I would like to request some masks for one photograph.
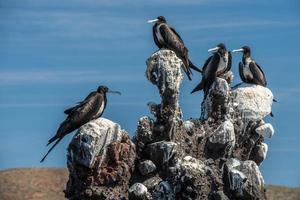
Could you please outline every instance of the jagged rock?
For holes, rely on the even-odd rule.
[[[109,120],[101,118],[86,124],[80,128],[73,138],[68,148],[68,168],[70,173],[65,193],[67,198],[71,200],[75,200],[79,199],[83,200],[94,199],[110,199],[108,200],[127,198],[128,194],[128,189],[132,171],[134,169],[135,157],[135,146],[130,139],[126,131],[122,130],[119,125]]]
[[[177,144],[173,142],[163,141],[159,141],[161,142],[157,142],[147,145],[147,146],[145,151],[149,159],[153,161],[157,167],[162,167],[173,159],[176,153],[176,148]]]
[[[248,199],[265,199],[264,188],[263,190],[264,181],[258,167],[255,162],[249,160],[247,161],[240,161],[236,159],[232,158],[227,161],[225,165],[224,174],[225,183],[227,183],[227,186],[233,198]]]
[[[148,190],[143,184],[139,183],[136,183],[132,185],[129,189],[129,199],[132,200],[145,200],[150,199],[150,193],[149,195]]]
[[[267,155],[268,147],[269,146],[265,143],[259,143],[261,144],[256,144],[251,153],[249,159],[254,161],[258,166],[264,161]]]
[[[257,133],[262,136],[265,137],[271,138],[274,134],[274,130],[273,126],[269,123],[265,123],[267,124],[264,124],[255,129],[256,133]]]
[[[159,50],[150,57],[146,62],[147,66],[146,75],[147,79],[152,83],[158,87],[161,98],[161,103],[159,107],[159,110],[155,112],[157,118],[157,122],[165,125],[165,139],[169,139],[169,140],[173,137],[174,131],[182,122],[182,115],[181,110],[179,106],[179,92],[180,87],[183,77],[181,70],[182,62],[176,55],[173,51],[169,50]]]
[[[145,185],[148,189],[148,191],[152,192],[156,189],[154,188],[157,187],[162,180],[161,177],[160,178],[157,174],[156,176],[153,176],[147,179],[143,182],[142,181],[143,185]]]
[[[204,163],[200,160],[197,159],[190,156],[186,156],[182,159],[181,163],[180,161],[179,163],[182,168],[182,169],[190,171],[197,171],[197,173],[204,173],[206,169],[206,167]]]
[[[194,127],[195,126],[193,122],[189,121],[184,121],[183,124],[184,129],[189,133],[191,133]]]
[[[235,145],[235,136],[234,127],[233,123],[229,120],[226,120],[216,129],[210,137],[209,140],[208,146],[208,150],[210,157],[216,157],[214,158],[221,157],[226,157],[231,156],[233,149]]]
[[[120,127],[121,126],[107,119],[103,118],[99,118],[88,123],[82,126],[75,135],[72,140],[69,146],[68,151],[68,161],[73,163],[77,163],[87,167],[91,167],[94,163],[99,152],[103,150],[103,154],[104,156],[107,149],[107,145],[114,141],[120,141],[125,133]]]
[[[156,170],[156,166],[155,165],[151,160],[147,160],[143,161],[138,164],[138,168],[140,172],[142,175],[146,175],[155,171]]]
[[[230,88],[226,80],[221,78],[216,78],[215,82],[211,85],[211,88],[210,88],[208,93],[202,103],[201,114],[201,119],[205,120],[209,118],[210,117],[216,119],[216,120],[225,118],[229,112],[229,108],[230,98],[229,93],[230,95]]]
[[[153,120],[149,117],[145,116],[141,118],[140,119],[138,123],[137,138],[137,140],[143,142],[145,144],[146,144],[153,141],[154,137],[153,135],[152,128]]]
[[[225,195],[223,191],[216,191],[218,192],[213,192],[211,196],[212,198],[212,200],[229,200],[229,198]]]
[[[232,91],[232,94],[235,107],[236,110],[239,111],[243,119],[255,121],[257,121],[262,119],[271,113],[271,109],[273,101],[273,95],[271,91],[267,88],[259,85],[255,85],[243,83],[234,88]]]
[[[173,190],[170,185],[167,181],[162,181],[158,186],[155,191],[154,190],[152,197],[153,195],[153,200],[173,200],[175,199],[175,195]]]

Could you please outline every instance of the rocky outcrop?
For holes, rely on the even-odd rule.
[[[135,165],[135,146],[131,141],[126,131],[122,130],[119,125],[109,120],[102,118],[90,122],[81,127],[75,135],[69,145],[67,158],[69,173],[69,181],[68,181],[65,193],[66,197],[71,200],[98,199],[109,199],[113,200],[118,199],[128,199],[128,192],[131,175]]]
[[[264,140],[273,136],[274,130],[271,124],[263,122],[263,118],[270,114],[273,100],[273,95],[269,89],[257,85],[241,84],[232,88],[230,86],[233,76],[231,71],[216,79],[202,101],[199,119],[183,120],[179,102],[180,86],[182,79],[181,67],[182,62],[171,50],[160,50],[152,55],[147,61],[146,78],[157,87],[161,97],[161,103],[149,102],[148,106],[153,116],[144,116],[139,119],[135,136],[130,140],[126,132],[113,122],[103,119],[96,120],[83,126],[74,137],[68,149],[68,166],[70,173],[70,178],[67,186],[66,195],[69,199],[115,199],[146,200],[192,200],[209,199],[213,200],[258,199],[265,199],[264,181],[258,166],[263,162],[267,155],[268,147]]]

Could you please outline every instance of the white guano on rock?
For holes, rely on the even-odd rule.
[[[106,155],[106,148],[111,142],[116,141],[121,141],[122,137],[125,133],[125,131],[121,129],[120,125],[109,120],[104,118],[99,118],[88,123],[82,126],[77,132],[73,138],[68,148],[68,162],[76,162],[90,168],[93,164],[96,156],[102,151],[102,155]]]
[[[232,91],[233,101],[234,101],[235,109],[239,111],[241,114],[243,119],[249,119],[247,120],[257,121],[262,119],[271,113],[271,111],[273,100],[273,95],[271,91],[267,88],[259,85],[255,85],[243,83],[234,88]]]

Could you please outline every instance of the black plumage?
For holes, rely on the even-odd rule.
[[[189,79],[190,81],[192,77],[192,73],[191,69],[195,70],[199,72],[202,72],[199,68],[194,65],[189,59],[188,54],[188,49],[186,48],[182,39],[175,29],[171,27],[167,24],[166,20],[163,16],[159,16],[157,19],[153,20],[149,20],[150,23],[155,22],[155,24],[153,27],[153,36],[155,44],[157,45],[159,49],[168,49],[174,51],[179,58],[183,61],[183,69],[187,75]]]
[[[64,113],[68,115],[66,119],[61,123],[56,133],[56,135],[49,140],[47,146],[55,141],[54,145],[51,147],[41,161],[42,163],[47,156],[52,150],[60,141],[64,136],[79,128],[83,125],[90,121],[101,117],[106,107],[107,102],[106,93],[109,92],[114,92],[109,90],[106,86],[100,86],[97,90],[92,92],[81,102],[75,106],[65,110]],[[118,91],[113,93],[119,93]]]
[[[198,91],[203,89],[205,94],[206,94],[209,89],[211,85],[215,80],[215,78],[220,76],[228,72],[231,68],[232,59],[231,57],[231,53],[227,51],[225,45],[221,43],[222,44],[219,44],[214,48],[208,50],[214,54],[208,58],[204,64],[203,68],[202,69],[202,79],[200,83],[193,89],[191,93]]]
[[[239,63],[239,70],[240,78],[241,78],[243,82],[247,83],[260,85],[266,87],[267,85],[267,83],[265,75],[261,67],[256,63],[254,59],[251,58],[251,52],[250,47],[246,46],[245,46],[240,49],[234,50],[232,51],[235,52],[243,52],[243,57],[242,62]]]

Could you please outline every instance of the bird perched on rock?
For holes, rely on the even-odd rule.
[[[201,72],[201,70],[192,63],[189,59],[188,54],[188,50],[185,46],[183,41],[179,34],[175,31],[175,29],[169,26],[166,21],[165,17],[161,16],[160,16],[153,20],[149,20],[148,23],[155,23],[153,27],[153,36],[155,44],[157,45],[159,49],[168,49],[174,51],[177,56],[182,60],[183,64],[183,69],[187,75],[189,79],[190,81],[192,77],[192,73],[190,68],[194,69],[196,71]]]
[[[216,77],[218,77],[224,74],[230,70],[232,62],[231,57],[231,53],[226,50],[226,46],[222,43],[221,43],[217,45],[217,47],[209,49],[208,52],[210,52],[214,54],[208,58],[205,63],[202,69],[202,79],[200,83],[193,89],[191,93],[204,89],[205,95],[214,81]]]
[[[47,146],[53,142],[56,141],[52,147],[49,150],[46,155],[42,158],[41,162],[43,162],[47,156],[52,150],[62,139],[66,135],[79,128],[83,125],[90,121],[101,117],[105,109],[107,102],[106,93],[113,93],[122,94],[117,91],[111,91],[105,86],[99,86],[97,90],[90,93],[84,100],[85,101],[80,102],[75,106],[68,109],[63,112],[68,115],[66,119],[61,123],[56,133],[56,135],[49,140]]]
[[[246,46],[244,46],[240,49],[238,49],[231,51],[234,52],[243,52],[243,55],[242,62],[239,63],[239,73],[241,78],[243,82],[247,83],[260,85],[266,87],[267,83],[264,73],[261,67],[256,63],[254,59],[251,58],[251,52],[250,47]]]

